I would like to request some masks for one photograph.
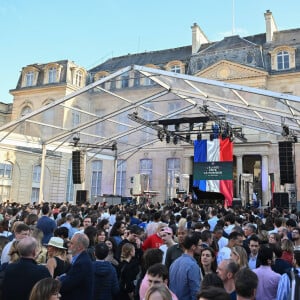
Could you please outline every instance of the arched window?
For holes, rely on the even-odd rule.
[[[91,193],[91,198],[94,198],[101,195],[101,191],[102,173],[102,161],[100,160],[96,160],[92,162],[92,174]]]

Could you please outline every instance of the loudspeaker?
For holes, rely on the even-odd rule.
[[[89,191],[85,190],[77,190],[76,197],[76,205],[80,205],[86,202],[87,200],[87,192]]]
[[[280,184],[283,185],[287,183],[294,183],[294,175],[293,148],[293,143],[289,141],[283,141],[285,142],[280,142],[278,143],[279,149],[279,154],[280,174]]]
[[[242,206],[242,201],[240,200],[232,200],[232,207],[235,208],[241,208]]]
[[[73,184],[81,184],[83,181],[84,176],[83,178],[84,158],[84,154],[80,151],[73,151],[72,154],[72,170]]]
[[[289,194],[285,192],[279,192],[277,193],[273,193],[273,207],[288,208],[289,208]]]

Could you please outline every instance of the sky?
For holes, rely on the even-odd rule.
[[[49,1],[33,0],[0,0],[0,102],[12,103],[13,99],[8,90],[15,88],[22,68],[33,63],[45,63],[67,59],[87,69],[94,67],[112,57],[147,51],[152,51],[191,45],[192,36],[191,29],[192,23],[197,23],[210,41],[216,41],[233,34],[246,36],[265,32],[264,12],[268,9],[272,12],[279,30],[300,28],[299,20],[300,0],[209,0],[152,0],[148,1],[134,0],[53,0]]]

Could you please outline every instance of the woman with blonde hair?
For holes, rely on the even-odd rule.
[[[133,244],[129,243],[125,243],[122,247],[121,252],[121,259],[120,263],[118,267],[119,281],[120,289],[119,298],[117,299],[131,300],[134,298],[134,294],[135,288],[134,282],[139,272],[139,262],[135,259],[133,259],[135,255],[135,248]]]
[[[46,266],[50,273],[53,278],[55,278],[60,275],[66,273],[69,269],[71,265],[67,258],[67,250],[64,246],[64,240],[58,237],[52,237],[49,241],[48,245],[47,246],[48,254],[48,258]]]
[[[56,300],[60,299],[61,296],[59,292],[61,285],[60,281],[56,280],[52,278],[44,278],[36,283],[33,287],[30,294],[29,300]]]
[[[249,267],[248,262],[248,258],[246,250],[243,247],[239,246],[234,246],[233,248],[232,246],[230,257],[232,259],[238,264],[240,268]]]
[[[164,284],[155,286],[153,286],[148,289],[145,296],[145,300],[172,300],[172,296],[170,292]]]

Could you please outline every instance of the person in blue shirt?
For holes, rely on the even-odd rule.
[[[169,272],[170,282],[170,290],[181,300],[196,300],[200,287],[201,281],[200,268],[194,256],[196,254],[200,255],[201,251],[201,247],[200,234],[195,232],[189,234],[185,237],[182,245],[184,249],[184,253],[171,264]]]
[[[291,282],[288,274],[286,273],[282,275],[278,285],[276,300],[285,300],[296,299],[293,294],[294,293],[294,289],[291,288]],[[295,268],[297,272],[298,270],[298,276],[300,276],[300,250],[295,250],[294,253],[294,258]]]

